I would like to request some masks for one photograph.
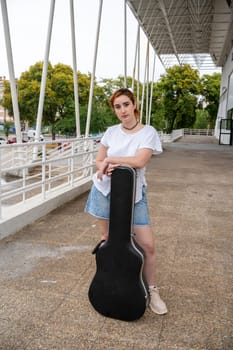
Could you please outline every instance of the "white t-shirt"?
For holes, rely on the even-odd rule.
[[[135,156],[139,149],[147,148],[151,149],[156,153],[162,153],[162,148],[161,143],[157,131],[153,127],[149,125],[145,125],[142,129],[134,133],[129,134],[123,131],[120,124],[108,127],[102,138],[101,142],[107,149],[107,157],[128,157]],[[138,169],[136,169],[137,173],[136,190],[135,202],[141,201],[142,196],[142,186],[145,185],[146,187],[145,171],[145,167]],[[106,175],[103,176],[103,180],[101,181],[97,179],[97,173],[93,176],[93,181],[96,187],[103,195],[107,196],[110,191],[110,177]]]

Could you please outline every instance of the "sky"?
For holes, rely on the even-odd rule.
[[[23,71],[27,71],[31,65],[44,60],[50,5],[50,0],[7,0],[7,5],[14,65],[15,75],[18,79]],[[115,78],[119,75],[124,75],[124,0],[103,0],[102,17],[101,22],[97,62],[95,75],[99,78]],[[93,71],[93,62],[99,6],[99,0],[74,0],[76,41],[77,69],[82,73],[86,74]],[[53,65],[59,63],[67,64],[72,66],[71,33],[70,24],[70,0],[56,0],[49,60]],[[127,40],[128,44],[127,55],[128,59],[127,70],[127,75],[132,76],[137,32],[137,22],[129,8],[127,8],[127,20],[128,24],[127,33]],[[2,13],[0,7],[0,76],[5,76],[9,78],[4,35],[3,32]],[[143,32],[141,30],[141,61],[140,80],[143,82],[146,47],[147,41]],[[155,72],[155,80],[158,80],[160,74],[165,72],[157,57]],[[153,50],[150,46],[150,77],[152,73],[153,55]]]

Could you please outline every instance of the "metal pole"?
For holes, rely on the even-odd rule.
[[[75,39],[75,30],[74,15],[74,11],[73,0],[70,0],[70,8],[71,28],[72,47],[73,67],[73,72],[74,90],[75,106],[76,134],[77,137],[80,136],[80,120],[79,101],[78,85],[77,68],[76,50]]]
[[[127,11],[126,0],[124,2],[124,86],[126,89],[127,85]]]
[[[1,0],[2,14],[4,30],[6,47],[9,73],[10,80],[10,84],[12,99],[14,117],[14,121],[16,130],[16,138],[18,143],[22,142],[22,136],[21,131],[20,118],[18,102],[17,89],[16,85],[14,68],[12,51],[10,33],[8,15],[7,9],[6,0]]]
[[[146,59],[145,61],[144,76],[143,88],[142,93],[141,105],[140,118],[140,122],[142,122],[143,113],[144,101],[145,87],[146,77],[147,67],[147,63],[148,57],[147,59],[149,52],[149,39],[147,42]]]
[[[155,68],[156,54],[154,51],[154,59],[153,64],[152,75],[151,84],[150,97],[149,112],[148,120],[148,124],[150,124],[151,114],[152,107],[153,91],[154,82]]]
[[[55,4],[55,0],[51,0],[50,11],[48,29],[47,36],[45,53],[43,66],[41,84],[40,88],[40,92],[38,108],[37,116],[36,129],[35,141],[39,141],[40,137],[41,128],[43,113],[44,100],[46,84],[47,72],[48,68],[49,50],[50,52],[51,38],[53,21]]]
[[[140,27],[138,25],[137,38],[136,37],[135,53],[134,64],[133,69],[132,84],[131,86],[133,92],[134,90],[134,83],[135,79],[136,65],[137,61],[138,47],[139,31]]]
[[[93,68],[91,78],[90,88],[89,97],[88,107],[87,118],[86,124],[85,137],[88,137],[89,133],[90,125],[91,114],[92,108],[92,100],[94,88],[94,83],[96,66],[98,47],[99,36],[100,30],[101,16],[102,12],[102,8],[103,0],[100,0],[99,5],[99,10],[97,27],[96,40],[95,47],[93,64]]]
[[[137,70],[138,68],[137,81],[137,99],[139,102],[140,98],[140,26],[138,23],[138,63],[137,63],[138,65]]]
[[[148,50],[146,62],[147,71],[146,78],[146,124],[148,124],[148,120],[149,104],[149,47],[148,45]]]

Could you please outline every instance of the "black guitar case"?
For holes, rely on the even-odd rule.
[[[144,257],[142,249],[134,242],[132,229],[133,225],[133,214],[135,193],[136,173],[133,168],[120,166],[113,171],[111,178],[110,211],[109,236],[107,241],[102,241],[93,249],[93,254],[96,254],[96,272],[89,288],[88,296],[93,307],[101,314],[108,317],[125,321],[133,321],[139,319],[144,313],[149,301],[148,289],[142,273],[144,262]]]

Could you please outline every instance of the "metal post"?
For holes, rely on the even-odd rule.
[[[51,38],[53,21],[55,4],[55,0],[51,0],[50,11],[48,28],[46,44],[44,60],[43,67],[41,83],[40,90],[40,94],[38,108],[37,116],[36,129],[35,141],[39,141],[40,139],[41,126],[42,122],[43,112],[44,100],[46,84],[47,72],[48,68],[49,50],[50,52]]]
[[[78,85],[77,68],[76,49],[75,41],[76,43],[75,36],[75,30],[74,15],[74,11],[73,0],[70,0],[70,10],[71,28],[72,48],[73,66],[73,70],[74,90],[75,105],[76,129],[76,135],[77,137],[80,136],[80,120],[79,101]]]
[[[98,47],[99,36],[100,30],[101,16],[102,12],[102,8],[103,0],[100,0],[99,5],[99,9],[98,20],[96,38],[95,49],[94,53],[93,68],[91,78],[90,88],[89,97],[88,107],[87,118],[86,124],[85,137],[88,137],[89,133],[90,125],[91,114],[92,108],[92,100],[94,88],[94,83],[96,66]]]
[[[147,63],[149,52],[149,39],[147,42],[146,58],[145,62],[144,77],[143,87],[142,94],[141,105],[140,118],[140,122],[142,122],[143,115],[144,99],[145,89],[146,77],[147,67]]]
[[[124,86],[126,89],[127,85],[127,11],[126,0],[124,2]]]
[[[133,69],[132,80],[132,86],[131,84],[132,91],[134,91],[134,87],[135,75],[136,69],[137,57],[138,51],[139,37],[139,33],[140,27],[138,26],[137,36],[136,40],[135,51],[135,56]]]
[[[146,124],[148,124],[148,120],[149,104],[149,47],[148,45],[148,50],[146,60],[146,73],[147,71],[146,76]]]
[[[21,132],[20,119],[18,103],[17,90],[15,78],[14,66],[13,61],[13,57],[11,43],[9,24],[6,0],[1,0],[2,14],[4,30],[6,47],[7,55],[8,67],[9,71],[10,83],[12,99],[14,117],[14,121],[16,130],[16,136],[17,142],[22,142],[22,136]]]
[[[140,98],[140,26],[138,23],[138,65],[137,70],[138,68],[137,83],[137,99],[139,102]]]
[[[152,71],[151,85],[150,96],[149,113],[148,118],[148,124],[150,124],[151,115],[152,105],[153,93],[154,79],[155,69],[156,53],[154,52],[153,68]]]

